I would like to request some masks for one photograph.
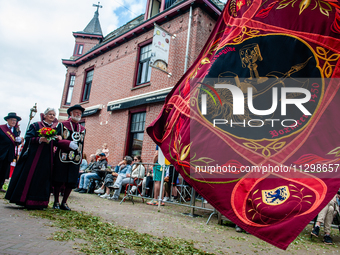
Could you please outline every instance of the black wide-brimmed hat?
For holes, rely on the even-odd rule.
[[[9,114],[5,117],[4,118],[6,121],[11,118],[16,118],[18,122],[19,121],[21,120],[21,117],[17,116],[18,115],[14,112],[9,112],[11,113],[7,113]]]
[[[77,105],[72,106],[69,108],[67,110],[68,115],[71,115],[71,111],[72,111],[77,109],[82,111],[82,113],[83,113],[85,109],[80,105],[76,104]]]

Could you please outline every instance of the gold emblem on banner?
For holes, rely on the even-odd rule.
[[[273,205],[273,206],[282,204],[283,203],[290,197],[290,194],[288,186],[281,186],[271,190],[262,190],[262,200],[265,204],[269,205]]]

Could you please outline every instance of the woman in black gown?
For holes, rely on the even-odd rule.
[[[28,209],[40,209],[47,208],[50,195],[50,181],[53,162],[54,146],[57,142],[52,140],[50,142],[44,137],[40,137],[38,132],[41,128],[46,127],[55,128],[58,123],[57,119],[55,117],[56,113],[53,108],[47,108],[43,115],[41,113],[41,121],[31,124],[25,136],[25,144],[20,157],[14,170],[5,198],[9,200],[12,203],[24,206]],[[55,140],[61,140],[60,135]]]

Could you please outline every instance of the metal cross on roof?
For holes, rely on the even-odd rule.
[[[97,7],[97,11],[98,13],[98,9],[104,7],[100,5],[100,2],[97,3],[99,4],[93,4],[94,7]]]

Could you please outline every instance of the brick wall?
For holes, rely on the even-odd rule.
[[[110,151],[109,164],[117,164],[124,156],[126,149],[127,134],[129,129],[128,125],[130,116],[129,110],[147,107],[145,128],[158,116],[162,107],[162,103],[152,104],[131,109],[109,112],[107,110],[107,103],[111,101],[141,94],[173,86],[175,85],[184,73],[184,68],[186,45],[188,27],[189,11],[162,25],[163,28],[173,34],[177,34],[176,39],[172,39],[170,43],[169,60],[169,66],[168,71],[173,75],[169,78],[167,74],[156,69],[152,69],[150,85],[138,88],[134,88],[135,74],[137,71],[138,45],[150,39],[153,35],[153,31],[149,31],[89,61],[78,67],[68,67],[65,79],[65,86],[61,103],[61,108],[68,108],[64,105],[70,73],[76,75],[75,83],[71,105],[80,103],[85,76],[88,69],[94,67],[94,74],[89,102],[81,103],[84,108],[99,104],[103,104],[104,108],[93,115],[84,118],[86,123],[85,126],[87,131],[84,150],[87,156],[93,153],[106,142]],[[209,16],[201,9],[197,7],[193,10],[193,14],[189,55],[190,55],[188,67],[195,61],[211,32],[216,21]],[[155,144],[145,131],[144,135],[142,157],[144,162],[151,162],[155,149]]]

